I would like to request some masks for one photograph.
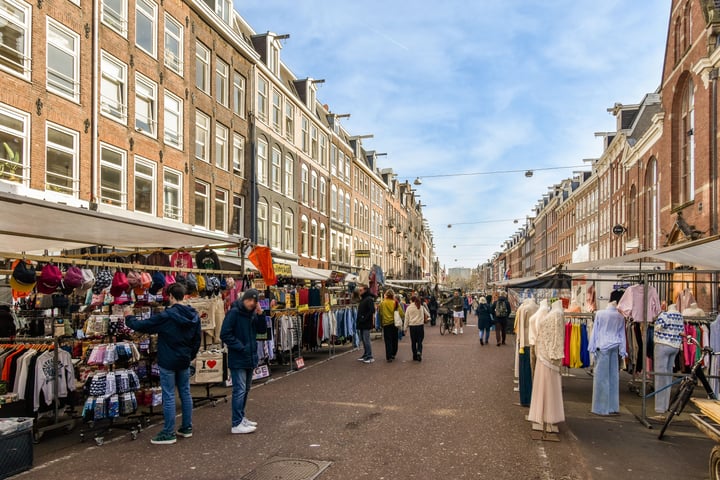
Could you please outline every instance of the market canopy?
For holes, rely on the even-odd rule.
[[[499,286],[516,289],[570,289],[572,284],[572,278],[569,274],[557,273],[554,269],[538,276],[513,279],[503,282],[498,283]]]

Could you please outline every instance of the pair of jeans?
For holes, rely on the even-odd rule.
[[[192,416],[193,404],[190,389],[190,369],[170,370],[159,366],[163,404],[164,426],[162,433],[170,435],[175,435],[175,426],[176,408],[175,389],[177,388],[181,403],[182,419],[182,429],[192,427]]]
[[[505,344],[506,338],[507,318],[499,318],[495,317],[495,328],[496,338],[497,344]]]
[[[487,328],[483,328],[479,329],[479,335],[481,340],[485,343],[489,343],[490,333],[490,327],[485,327]]]
[[[655,409],[656,413],[663,414],[668,411],[671,393],[671,388],[662,389],[670,384],[673,379],[671,375],[673,372],[673,366],[679,349],[668,345],[656,343],[654,346],[654,371],[659,374],[666,373],[669,375],[654,375],[654,385],[656,394],[655,397]]]
[[[422,354],[423,349],[424,331],[424,325],[414,325],[409,327],[411,340],[411,347],[413,355],[413,359],[415,359]]]
[[[607,350],[597,350],[595,353],[595,364],[593,374],[592,414],[606,415],[619,412],[619,347],[613,347]]]
[[[359,335],[361,339],[364,350],[362,358],[365,359],[369,359],[373,358],[371,342],[370,333],[371,333],[370,329],[359,329]]]
[[[392,325],[383,326],[383,334],[385,346],[386,354],[386,359],[389,360],[393,359],[396,355],[398,350],[398,341],[399,335],[398,328],[394,324]]]
[[[430,322],[431,326],[435,326],[436,325],[437,317],[437,311],[435,310],[430,310]]]
[[[252,382],[253,369],[231,369],[232,389],[232,426],[235,427],[239,425],[245,417],[245,410]]]

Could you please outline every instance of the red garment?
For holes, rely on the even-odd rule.
[[[696,330],[694,326],[687,324],[685,326],[685,332],[688,337],[683,337],[683,346],[684,366],[691,366],[695,363],[696,350],[696,346],[693,344],[687,342],[687,338],[690,336],[694,338],[696,337]]]
[[[298,290],[299,298],[299,305],[309,305],[309,289],[304,288]]]
[[[190,253],[183,250],[180,250],[173,253],[170,258],[171,266],[175,267],[184,268],[193,268],[193,261],[192,256]]]
[[[269,247],[259,246],[255,246],[247,257],[260,272],[267,286],[277,285],[277,278],[273,268],[271,251]]]
[[[10,379],[12,362],[13,358],[19,355],[24,353],[25,349],[24,345],[20,345],[17,350],[9,354],[6,358],[3,367],[2,373],[0,377],[1,380],[8,382]]]
[[[568,322],[565,326],[564,349],[564,357],[562,361],[562,366],[570,367],[570,350],[572,331],[572,324]]]

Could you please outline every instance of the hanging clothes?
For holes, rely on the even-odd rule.
[[[618,311],[622,313],[625,317],[630,318],[637,322],[646,321],[651,322],[661,311],[661,305],[657,291],[652,285],[639,284],[630,286],[623,295],[618,304]],[[647,310],[645,310],[645,289],[647,286]]]

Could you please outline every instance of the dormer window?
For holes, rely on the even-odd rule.
[[[268,56],[267,60],[269,69],[271,70],[274,75],[279,76],[280,70],[279,49],[276,44],[276,42],[271,40],[268,52]]]
[[[203,0],[225,23],[230,24],[230,21],[232,9],[232,5],[230,0]]]
[[[316,101],[316,90],[314,86],[310,83],[309,82],[308,89],[308,93],[307,97],[308,103],[307,105],[310,110],[313,111]]]

